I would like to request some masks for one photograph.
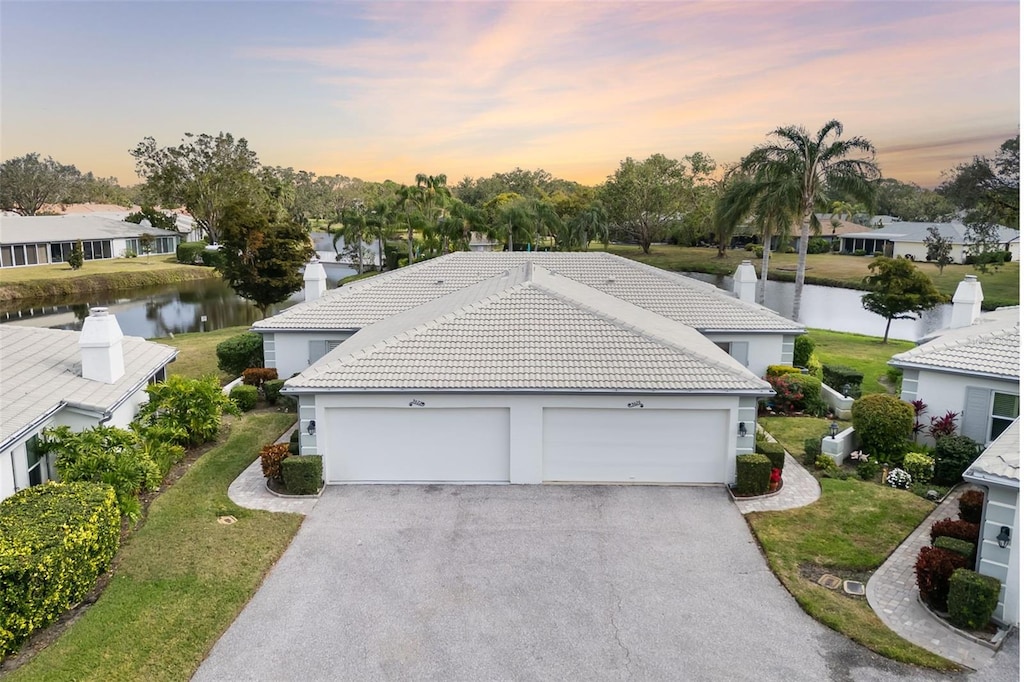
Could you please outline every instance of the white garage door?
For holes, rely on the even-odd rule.
[[[725,481],[727,443],[730,436],[728,410],[579,409],[548,409],[544,410],[544,446],[543,475],[545,481],[602,482],[721,483]]]
[[[354,482],[509,482],[509,409],[349,408],[326,409],[325,480],[329,483]]]

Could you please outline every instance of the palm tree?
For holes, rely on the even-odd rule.
[[[608,216],[600,202],[594,202],[567,221],[563,223],[562,227],[555,235],[557,249],[566,251],[587,250],[591,241],[598,239],[607,245],[608,241]]]
[[[779,127],[769,134],[776,139],[757,147],[741,161],[740,169],[762,183],[763,192],[774,193],[777,199],[785,198],[794,200],[791,213],[800,226],[800,235],[794,297],[793,319],[798,320],[805,276],[807,250],[815,207],[824,204],[826,190],[833,190],[867,203],[871,200],[874,188],[872,182],[881,174],[874,160],[875,148],[869,141],[860,136],[841,140],[843,128],[838,120],[830,120],[812,138],[803,127],[793,126]],[[778,188],[795,182],[799,185],[799,193]]]
[[[404,213],[407,230],[408,258],[408,264],[411,265],[415,261],[414,244],[413,223],[410,208],[416,207],[420,193],[420,187],[403,185],[399,186],[396,192],[396,208]]]
[[[340,254],[338,247],[339,240],[343,240],[347,248],[354,248],[357,262],[358,274],[362,274],[364,270],[363,255],[363,243],[368,231],[366,216],[360,208],[349,208],[342,211],[337,217],[335,222],[340,223],[340,227],[332,230],[333,237],[332,241],[335,251]]]

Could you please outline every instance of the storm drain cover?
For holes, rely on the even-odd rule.
[[[842,583],[841,579],[839,577],[829,574],[824,574],[817,580],[818,584],[833,590],[838,589]]]
[[[233,524],[238,520],[234,516],[228,515],[218,517],[218,523],[225,525],[229,525]]]
[[[843,589],[847,594],[855,596],[865,596],[865,588],[864,584],[858,581],[848,580],[843,581]]]

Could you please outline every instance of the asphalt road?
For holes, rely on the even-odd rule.
[[[852,681],[951,678],[882,659],[808,617],[772,575],[740,514],[721,488],[587,486],[330,486],[264,585],[200,667],[194,680],[721,680]],[[970,678],[994,682],[1017,678],[1015,660]]]

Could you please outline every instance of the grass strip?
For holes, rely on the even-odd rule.
[[[850,333],[815,329],[808,329],[808,335],[815,344],[814,353],[823,364],[833,364],[849,366],[863,373],[862,394],[883,393],[889,392],[880,382],[880,378],[885,377],[888,369],[888,361],[896,354],[916,347],[913,342],[890,339],[887,343],[882,343],[881,337],[868,336]]]
[[[202,456],[180,480],[153,502],[143,526],[133,533],[118,555],[115,574],[99,600],[53,644],[8,676],[11,681],[86,680],[184,680],[190,677],[224,630],[231,624],[290,542],[301,522],[301,516],[242,509],[230,501],[226,493],[229,484],[257,455],[260,446],[277,438],[295,419],[292,413],[251,413],[236,421],[222,443]],[[235,515],[237,524],[219,525],[218,515]]]
[[[171,338],[155,338],[150,340],[178,348],[179,353],[175,361],[167,367],[168,373],[183,375],[190,378],[198,378],[213,375],[217,376],[222,386],[234,378],[218,369],[216,350],[216,346],[231,337],[249,331],[249,325],[244,325],[206,332],[198,332],[178,334]]]

